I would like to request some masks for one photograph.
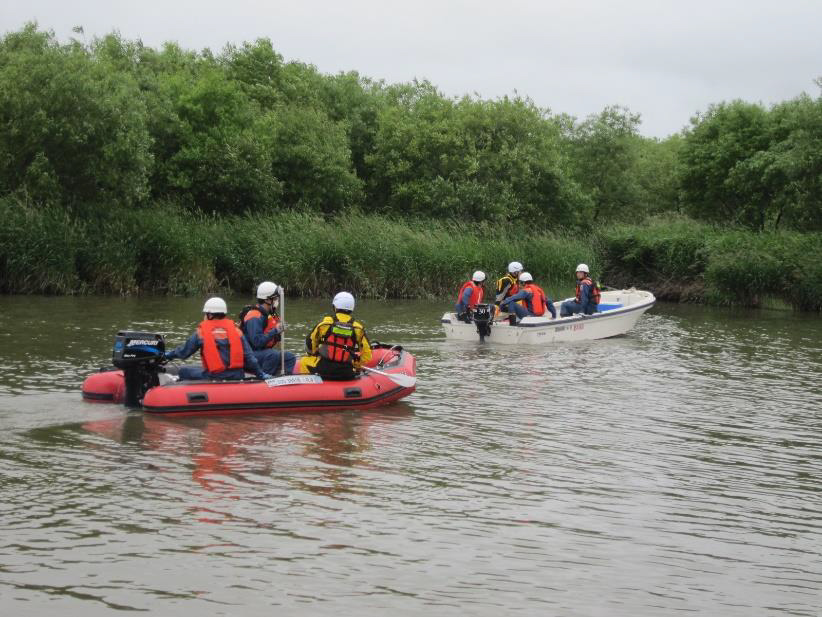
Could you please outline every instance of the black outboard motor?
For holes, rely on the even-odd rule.
[[[480,342],[484,342],[485,337],[490,335],[493,321],[494,309],[493,305],[487,304],[479,304],[474,308],[473,315],[473,320],[476,326],[480,338]]]
[[[128,407],[140,407],[142,398],[149,388],[159,385],[158,373],[165,349],[164,337],[159,334],[143,332],[119,331],[116,337],[113,349],[112,358],[114,366],[123,370],[125,377],[125,389],[124,404]]]

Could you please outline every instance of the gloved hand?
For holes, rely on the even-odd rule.
[[[173,354],[170,352],[164,352],[162,356],[163,361],[167,361],[173,359]]]

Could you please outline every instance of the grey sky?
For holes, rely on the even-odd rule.
[[[285,59],[311,63],[326,74],[347,70],[392,83],[427,78],[449,96],[476,93],[487,99],[517,92],[554,111],[583,117],[611,104],[623,105],[642,115],[642,134],[663,137],[680,130],[693,114],[711,104],[736,98],[770,104],[795,97],[804,91],[816,97],[820,93],[813,80],[822,75],[822,0],[692,0],[686,1],[537,0],[425,0],[283,1],[275,0],[74,0],[9,0],[0,7],[0,31],[9,32],[34,19],[66,41],[73,26],[82,25],[87,38],[117,30],[127,39],[139,39],[154,48],[171,39],[187,48],[220,50],[224,45],[267,36]]]

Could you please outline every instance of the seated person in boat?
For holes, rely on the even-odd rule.
[[[240,314],[240,327],[263,371],[272,375],[279,373],[283,363],[282,353],[285,355],[284,364],[285,374],[291,374],[296,361],[296,355],[287,351],[281,351],[274,348],[280,341],[283,328],[281,321],[277,313],[281,288],[273,282],[265,281],[260,284],[257,289],[257,303],[243,308]]]
[[[339,292],[332,301],[332,314],[325,317],[313,329],[305,341],[309,354],[299,359],[296,372],[303,374],[317,374],[325,379],[334,380],[348,380],[354,378],[362,365],[366,364],[371,358],[372,352],[362,324],[354,319],[352,314],[355,304],[354,296],[347,292]]]
[[[551,315],[552,320],[556,318],[556,311],[551,300],[539,286],[534,283],[532,275],[527,272],[522,272],[518,279],[520,287],[518,292],[504,300],[500,306],[502,310],[515,313],[517,322],[527,316],[543,316],[547,310]]]
[[[207,300],[203,308],[204,319],[186,342],[173,350],[164,354],[164,359],[186,359],[198,351],[201,351],[202,367],[186,366],[180,368],[179,375],[181,380],[218,379],[243,379],[245,369],[262,379],[270,378],[261,369],[248,343],[240,330],[231,319],[226,318],[227,306],[222,298],[215,297]]]
[[[577,266],[576,273],[576,291],[574,300],[567,300],[562,303],[560,309],[560,316],[564,317],[579,313],[589,315],[595,313],[600,302],[601,295],[599,287],[593,281],[590,277],[588,265],[582,263]]]
[[[500,306],[503,300],[515,294],[519,291],[517,283],[519,275],[523,272],[523,265],[519,262],[515,261],[508,264],[508,273],[497,281],[495,304],[497,308],[497,313],[499,312]]]
[[[484,272],[478,270],[474,272],[471,280],[464,283],[458,292],[456,308],[455,310],[458,320],[470,323],[473,310],[478,304],[482,303],[484,292],[484,283],[486,276]]]

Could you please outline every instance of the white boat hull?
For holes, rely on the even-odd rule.
[[[602,292],[601,305],[621,305],[621,307],[607,310],[591,315],[576,315],[551,319],[549,313],[542,317],[525,317],[517,325],[510,325],[506,319],[494,322],[491,332],[485,339],[485,343],[502,344],[535,344],[539,345],[599,339],[622,335],[630,330],[644,313],[654,305],[655,297],[650,292],[631,289]],[[441,322],[447,338],[452,340],[479,341],[479,336],[475,324],[458,321],[455,313],[444,313]],[[553,303],[559,316],[562,301]]]

